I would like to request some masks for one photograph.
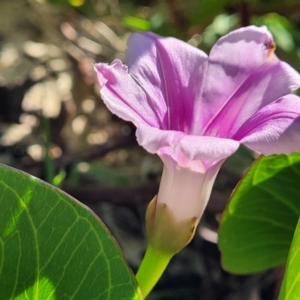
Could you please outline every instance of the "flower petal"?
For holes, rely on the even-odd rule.
[[[245,121],[262,108],[277,99],[290,93],[299,87],[300,83],[300,75],[295,70],[285,63],[280,61],[272,61],[268,60],[260,66],[247,78],[206,129],[205,134],[208,135],[231,138],[235,134]]]
[[[253,149],[265,155],[278,154],[282,153],[285,154],[289,154],[293,152],[300,152],[300,98],[295,95],[287,95],[266,106],[256,113],[247,121],[243,125],[234,137],[234,139],[238,140]]]
[[[237,141],[228,139],[204,136],[190,136],[182,132],[161,130],[145,125],[140,124],[137,129],[137,137],[138,143],[151,153],[156,153],[160,156],[167,155],[177,162],[180,167],[189,168],[199,172],[202,172],[213,164],[228,157],[238,149],[240,143]]]
[[[101,88],[100,92],[104,101],[110,110],[123,119],[137,123],[141,122],[157,128],[186,131],[190,130],[195,99],[199,99],[201,83],[207,58],[205,53],[192,46],[174,38],[166,38],[160,37],[152,33],[147,33],[141,34],[137,33],[132,35],[128,42],[128,47],[126,55],[126,62],[127,66],[123,65],[119,60],[114,61],[112,65],[100,63],[95,66]]]
[[[183,154],[190,159],[195,160],[200,160],[206,162],[213,162],[225,159],[231,155],[236,152],[239,147],[240,143],[232,139],[220,138],[216,137],[204,136],[193,136],[187,135],[181,139],[179,146]]]
[[[297,72],[286,64],[279,61],[274,54],[275,45],[272,39],[270,32],[264,27],[259,28],[254,26],[249,26],[232,32],[219,40],[213,47],[209,56],[209,63],[202,95],[201,111],[203,111],[200,121],[202,120],[202,130],[200,134],[224,137],[230,137],[245,120],[254,113],[272,101],[297,89],[300,83],[300,78]],[[194,132],[199,134],[195,128]]]
[[[137,33],[132,35],[128,42],[128,49],[126,55],[126,64],[128,65],[129,73],[144,90],[146,94],[150,96],[149,103],[153,111],[158,111],[157,115],[160,118],[162,126],[158,127],[162,129],[176,130],[188,132],[191,126],[194,104],[200,95],[200,88],[203,81],[204,70],[207,59],[207,55],[198,49],[188,44],[174,38],[166,38],[158,36],[152,33],[147,33],[141,34]]]
[[[166,111],[166,107],[163,99],[156,99],[155,103],[150,96],[134,79],[128,72],[127,66],[123,65],[120,60],[116,60],[110,65],[102,63],[95,65],[95,68],[101,88],[100,92],[102,99],[107,106],[109,110],[125,120],[130,121],[136,124],[140,122],[146,123],[151,126],[160,127],[162,122],[164,111]],[[150,105],[157,105],[155,109]]]
[[[169,208],[177,222],[179,222],[195,218],[195,219],[199,220],[201,217],[209,199],[214,181],[221,166],[223,161],[215,164],[203,172],[199,172],[186,168],[178,167],[177,162],[169,157],[163,157],[164,167],[157,199],[157,204],[164,204]]]

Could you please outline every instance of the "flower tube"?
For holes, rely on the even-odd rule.
[[[241,143],[265,155],[280,153],[288,154],[300,150],[300,99],[292,93],[300,87],[300,76],[292,67],[280,60],[275,54],[275,44],[269,31],[264,27],[249,26],[234,31],[219,39],[212,48],[208,56],[200,50],[174,38],[164,38],[151,33],[134,33],[128,42],[125,64],[116,59],[111,65],[102,63],[94,65],[101,88],[100,93],[103,100],[109,109],[120,117],[135,124],[138,143],[149,152],[158,154],[164,163],[162,178],[158,194],[149,205],[146,215],[146,223],[149,253],[144,258],[164,253],[165,266],[172,255],[183,248],[191,239],[208,201],[215,178],[224,160],[235,152]],[[145,296],[153,286],[142,287]],[[143,282],[143,275],[137,274],[138,281]],[[151,263],[145,263],[149,268]]]

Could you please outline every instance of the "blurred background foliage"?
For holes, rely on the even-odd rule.
[[[175,36],[207,52],[219,37],[236,28],[253,24],[260,26],[265,25],[273,33],[277,46],[276,54],[300,72],[300,0],[47,0],[0,0],[0,162],[25,171],[58,186],[92,208],[104,221],[116,237],[133,269],[137,268],[145,248],[143,220],[146,205],[157,192],[162,166],[158,158],[145,152],[136,142],[134,126],[111,115],[100,99],[93,64],[97,62],[110,62],[116,58],[124,60],[127,40],[132,31],[152,31],[165,36]],[[216,244],[218,223],[230,193],[256,155],[243,147],[238,153],[227,161],[218,176],[212,196],[195,239],[192,244],[175,258],[150,299],[275,299],[282,272],[276,270],[250,277],[238,277],[225,273],[219,266],[219,254]]]

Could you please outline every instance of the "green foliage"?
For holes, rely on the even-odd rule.
[[[150,22],[144,19],[137,17],[129,16],[127,16],[123,18],[123,21],[125,26],[134,30],[142,31],[146,31],[150,30],[151,24],[150,26]]]
[[[67,195],[33,177],[1,165],[0,170],[0,188],[1,192],[0,205],[1,209],[0,222],[0,299],[80,299],[141,299],[132,273],[128,268],[116,243],[102,223],[89,209]]]
[[[281,288],[279,299],[280,300],[299,299],[300,291],[299,279],[300,275],[300,223],[298,220],[298,224],[295,232],[288,259],[285,275]]]
[[[222,254],[222,263],[224,268],[231,272],[243,274],[257,272],[286,263],[289,250],[300,213],[300,191],[299,187],[300,165],[300,154],[294,154],[289,156],[281,155],[277,155],[266,157],[260,157],[252,166],[237,187],[231,196],[231,200],[223,216],[219,233],[219,244]]]
[[[60,170],[60,172],[56,175],[55,176],[52,181],[52,184],[57,187],[60,187],[62,185],[64,180],[66,176],[66,174],[65,170]]]

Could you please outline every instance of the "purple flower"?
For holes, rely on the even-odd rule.
[[[156,220],[156,211],[159,205],[166,207],[176,222],[183,222],[187,220],[199,220],[208,201],[213,183],[219,169],[224,160],[236,151],[241,143],[265,155],[280,153],[288,154],[300,150],[300,99],[292,93],[300,86],[300,76],[291,66],[279,60],[274,53],[275,45],[270,32],[264,27],[252,26],[236,30],[221,38],[213,47],[208,56],[202,51],[174,38],[164,38],[151,33],[134,33],[129,40],[125,66],[117,59],[110,65],[100,63],[95,66],[101,88],[101,96],[109,109],[123,119],[133,122],[137,128],[137,140],[149,153],[157,153],[163,161],[164,166],[160,189],[149,218],[152,219],[152,228],[159,227],[161,220]]]

